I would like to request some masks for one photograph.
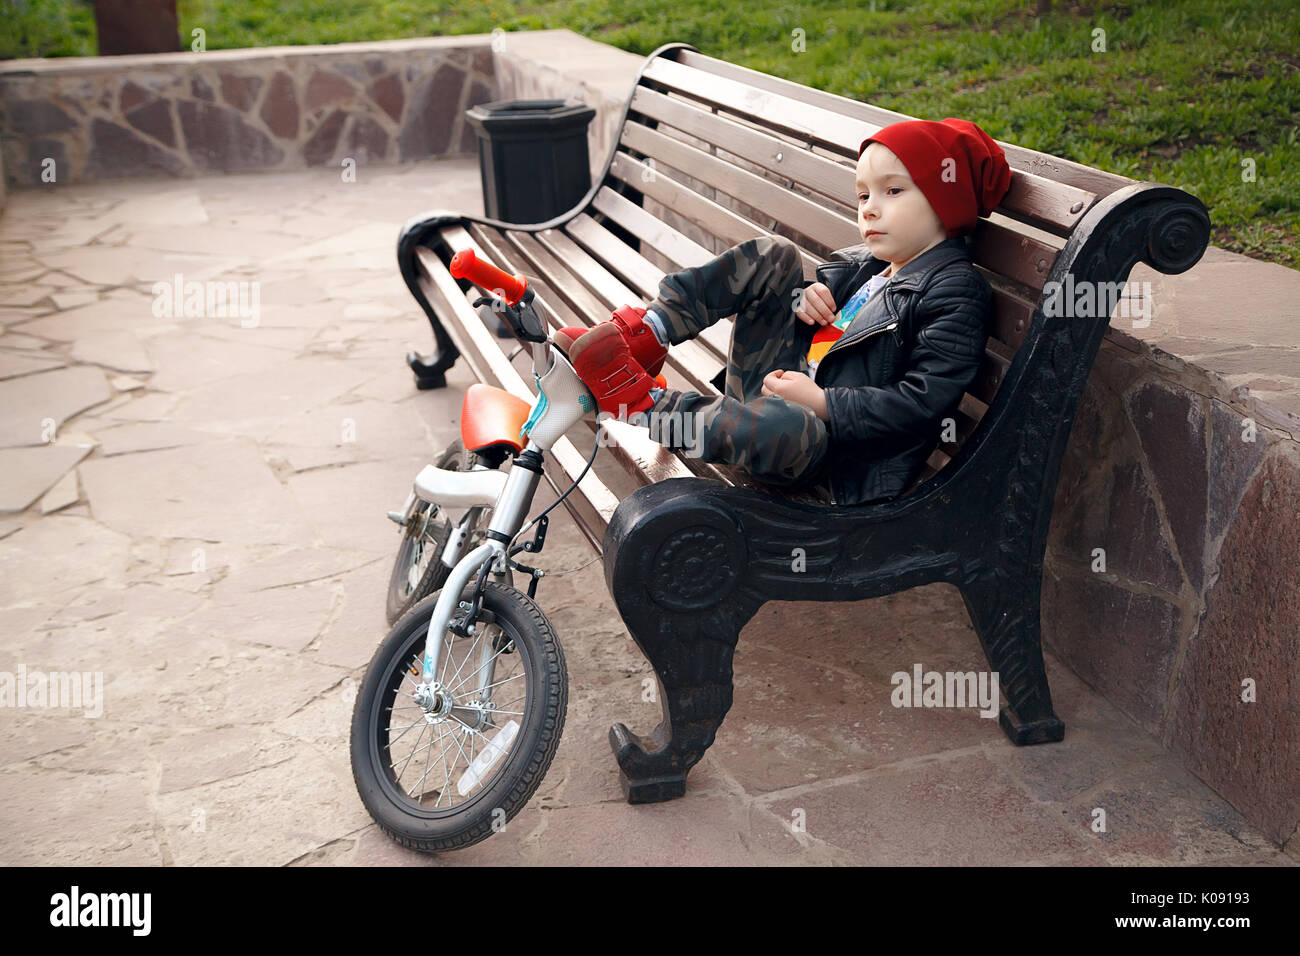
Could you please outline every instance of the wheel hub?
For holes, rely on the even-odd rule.
[[[424,709],[426,720],[433,722],[438,722],[446,719],[454,705],[454,698],[452,694],[436,682],[430,685],[421,684],[413,695],[417,704]]]

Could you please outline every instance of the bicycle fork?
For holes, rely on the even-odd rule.
[[[510,559],[507,548],[524,523],[543,472],[543,450],[530,439],[524,451],[515,458],[507,475],[503,489],[495,505],[485,540],[456,563],[442,589],[431,616],[422,667],[421,682],[416,691],[417,701],[426,708],[433,706],[443,689],[436,679],[446,640],[446,634],[465,588],[490,562],[494,573],[510,583]],[[494,671],[492,642],[485,642],[479,667],[478,692],[481,701],[490,688]]]

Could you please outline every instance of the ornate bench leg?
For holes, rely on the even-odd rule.
[[[450,352],[441,352],[429,355],[423,355],[413,350],[406,354],[406,363],[415,375],[417,390],[427,390],[446,387],[445,373],[451,366],[459,354],[453,345]]]
[[[687,772],[704,756],[733,700],[732,656],[740,631],[765,601],[745,587],[746,552],[740,527],[724,510],[673,492],[670,481],[640,488],[620,504],[606,533],[606,580],[623,620],[658,677],[662,720],[651,735],[641,738],[621,723],[613,724],[608,738],[619,762],[621,787],[629,803],[657,802],[683,796]]]
[[[1016,746],[1059,741],[1064,737],[1064,723],[1054,714],[1041,651],[1040,609],[1041,571],[1035,574],[1002,575],[960,585],[963,598],[991,669],[999,674],[1000,691],[1007,702],[1000,711],[999,722],[1005,734]]]
[[[399,235],[397,250],[399,269],[408,288],[430,322],[436,351],[425,356],[413,350],[406,354],[406,363],[415,375],[417,388],[423,390],[446,387],[445,373],[454,363],[460,353],[445,330],[439,318],[421,288],[418,248],[429,243],[436,243],[439,231],[449,225],[462,222],[458,217],[444,213],[434,213],[422,218],[415,218],[405,223]]]
[[[634,640],[651,663],[659,679],[662,720],[648,738],[639,737],[620,722],[610,727],[609,740],[620,767],[620,783],[626,800],[631,804],[663,801],[684,796],[687,772],[699,761],[712,743],[733,699],[732,655],[741,629],[762,604],[732,600],[696,615],[663,615],[643,626],[628,626]]]

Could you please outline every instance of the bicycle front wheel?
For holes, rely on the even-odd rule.
[[[484,618],[469,638],[447,633],[438,674],[439,689],[434,700],[417,700],[428,626],[438,595],[424,598],[403,617],[377,650],[359,689],[353,713],[351,747],[353,773],[359,795],[375,822],[394,840],[412,849],[431,852],[469,847],[500,829],[524,807],[546,774],[559,743],[567,708],[567,670],[560,642],[540,608],[527,595],[504,585],[487,581],[483,595]]]

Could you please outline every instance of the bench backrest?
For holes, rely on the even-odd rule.
[[[699,264],[741,240],[768,233],[784,234],[803,250],[806,277],[835,250],[860,243],[853,196],[858,144],[879,128],[910,117],[823,92],[706,56],[683,44],[669,44],[647,62],[632,93],[620,137],[590,207],[591,217],[604,228],[580,237],[597,258],[626,275],[648,263],[665,272]],[[955,440],[939,446],[912,488],[941,469],[971,435],[996,399],[1008,367],[1025,338],[1054,262],[1074,227],[1098,200],[1134,181],[1001,142],[1013,171],[1011,187],[1001,207],[978,225],[971,244],[973,260],[994,290],[995,310],[981,370],[960,407]],[[699,338],[711,356],[689,378],[706,381],[726,357],[730,323],[720,323]]]

